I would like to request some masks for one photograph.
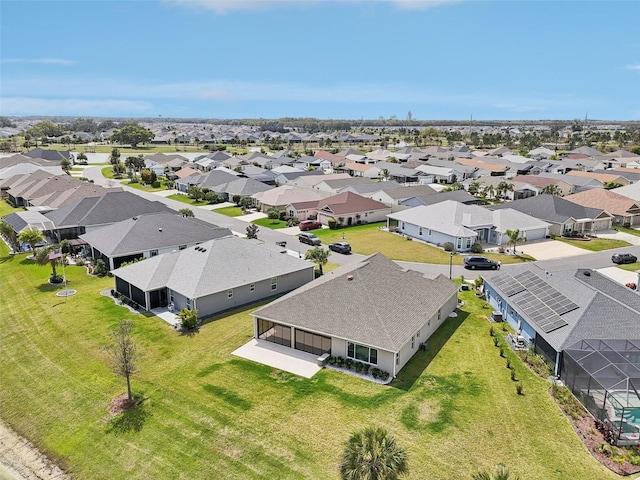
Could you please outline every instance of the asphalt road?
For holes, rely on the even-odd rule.
[[[613,266],[611,259],[612,250],[597,252],[591,252],[585,251],[584,255],[535,262],[543,269],[550,272],[570,269],[585,268],[594,269]],[[497,271],[488,271],[468,270],[461,266],[455,265],[427,264],[397,261],[401,266],[418,271],[432,278],[441,274],[453,278],[458,278],[462,275],[468,279],[472,279],[481,274],[485,276],[495,275]],[[219,226],[228,228],[234,232],[245,234],[248,223],[239,219],[216,213],[206,208],[196,207],[191,207],[196,217]],[[268,243],[287,241],[287,249],[299,252],[301,256],[311,247],[298,241],[296,237],[266,228],[259,228],[258,239]],[[124,189],[153,201],[159,201],[176,210],[185,208],[186,204],[154,194],[131,188],[124,185],[120,185]],[[101,173],[102,166],[85,168],[84,177],[94,180],[95,184],[106,186],[116,186],[118,182],[104,178]],[[331,253],[329,261],[341,265],[353,263],[365,257],[357,254],[346,255]],[[632,246],[615,250],[632,253],[640,258],[640,246]],[[511,265],[507,264],[502,266],[502,270],[508,271]]]

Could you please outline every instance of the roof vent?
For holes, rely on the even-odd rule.
[[[162,232],[162,227],[159,227],[158,230],[160,232]]]
[[[206,252],[207,250],[203,248],[201,248],[201,252]]]
[[[590,276],[591,274],[591,272],[587,270],[583,272],[583,275],[586,276]]]
[[[354,275],[348,275],[347,278],[348,281],[352,281],[354,277],[352,276]]]
[[[133,219],[134,221],[138,219],[138,217],[133,217]]]

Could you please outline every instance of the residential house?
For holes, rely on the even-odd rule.
[[[293,290],[313,280],[315,266],[310,262],[282,253],[278,250],[233,236],[226,236],[201,243],[196,246],[157,256],[114,270],[115,290],[147,310],[166,306],[171,303],[176,310],[188,309],[197,310],[199,319]]]
[[[371,223],[384,221],[387,214],[391,213],[391,208],[383,203],[377,201],[351,192],[345,192],[324,199],[318,202],[317,212],[319,221],[324,225],[328,225],[331,218],[339,225],[343,225],[348,226],[363,223]]]
[[[357,263],[344,266],[328,275],[319,278],[253,312],[254,322],[254,337],[259,342],[270,342],[319,356],[325,354],[356,360],[380,369],[395,377],[420,348],[457,307],[457,286],[441,275],[434,279],[428,279],[418,272],[404,269],[378,252]]]
[[[321,191],[298,187],[293,185],[284,185],[265,191],[256,193],[251,196],[254,200],[258,209],[263,212],[267,212],[271,208],[275,208],[281,210],[285,210],[288,205],[300,202],[310,201],[314,200],[318,201],[329,196],[329,194]]]
[[[610,190],[598,188],[578,193],[565,197],[568,200],[583,206],[588,207],[602,209],[615,216],[614,217],[613,225],[630,226],[640,225],[640,202]]]
[[[124,191],[109,191],[102,196],[82,199],[53,211],[46,212],[45,216],[51,220],[56,228],[50,234],[59,242],[64,239],[77,239],[79,235],[89,232],[100,227],[121,221],[141,214],[159,212],[169,212],[174,213],[176,212],[159,201],[150,201],[138,195]],[[81,244],[84,242],[75,242]]]
[[[470,158],[461,158],[459,157],[454,160],[456,163],[476,169],[473,175],[474,178],[484,177],[488,176],[505,177],[510,169],[508,165],[501,164],[488,157],[482,157],[482,159]]]
[[[564,179],[544,177],[537,175],[519,175],[508,181],[514,185],[513,198],[516,200],[537,195],[549,188],[555,188],[561,196],[569,195],[575,192],[573,185]]]
[[[513,209],[549,223],[549,235],[555,235],[559,236],[572,233],[593,234],[601,230],[611,229],[613,216],[602,209],[586,207],[554,195],[543,194],[507,203],[491,205],[486,208],[493,210],[508,208]]]
[[[379,167],[374,164],[367,164],[357,163],[353,162],[343,166],[341,170],[345,171],[349,175],[353,177],[363,177],[372,179],[380,177],[382,171]]]
[[[598,173],[583,171],[570,171],[565,175],[572,176],[578,176],[595,179],[601,182],[605,185],[610,184],[618,184],[615,186],[623,186],[632,183],[620,174],[612,173]]]
[[[369,184],[376,183],[372,179],[360,177],[355,178],[349,176],[345,178],[329,179],[323,179],[323,181],[319,182],[314,185],[314,190],[324,192],[331,195],[335,195],[342,189],[346,187],[362,184],[368,185]]]
[[[425,194],[409,197],[400,201],[398,204],[407,208],[425,205],[431,205],[448,200],[452,200],[467,205],[484,205],[484,201],[470,194],[464,190],[451,190],[453,191],[441,192],[434,192],[431,194]]]
[[[420,179],[422,183],[445,183],[449,184],[458,180],[458,178],[456,170],[452,168],[441,167],[427,164],[416,167],[415,170],[421,173],[422,175]]]
[[[419,206],[387,215],[387,224],[390,231],[395,231],[416,239],[440,246],[450,242],[456,250],[462,252],[470,251],[475,241],[497,245],[507,245],[509,241],[507,230],[519,230],[525,241],[544,239],[548,234],[548,223],[512,209],[508,209],[492,211],[476,205],[467,205],[451,200],[447,200],[433,205]]]
[[[417,185],[403,186],[391,185],[387,186],[387,182],[379,182],[378,185],[379,189],[375,192],[366,196],[390,206],[399,204],[409,198],[419,196],[427,196],[437,194],[437,191],[428,185]]]
[[[93,259],[102,259],[110,270],[120,267],[123,263],[148,258],[177,250],[181,250],[213,239],[231,235],[231,231],[203,221],[196,218],[187,218],[175,212],[160,212],[140,215],[96,229],[79,236],[89,247],[90,255]]]

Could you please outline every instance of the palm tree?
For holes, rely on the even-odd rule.
[[[557,196],[561,196],[562,193],[560,189],[557,185],[550,184],[541,189],[540,194],[547,194]]]
[[[305,254],[305,259],[313,261],[317,266],[319,270],[320,275],[323,275],[323,266],[328,262],[329,252],[328,250],[325,250],[320,247],[316,247],[308,250]]]
[[[496,191],[504,198],[506,198],[506,194],[510,191],[514,191],[514,185],[505,181],[500,181],[496,187]]]
[[[481,187],[481,183],[478,181],[471,181],[468,186],[468,192],[473,195],[475,195],[479,192]]]
[[[182,208],[177,211],[183,216],[181,217],[194,217],[194,211],[189,208]]]
[[[43,241],[44,237],[42,233],[38,230],[33,228],[29,228],[24,230],[20,232],[18,236],[18,240],[21,244],[25,244],[25,243],[30,245],[32,250],[35,250],[35,245]]]
[[[55,247],[51,245],[41,248],[36,252],[34,257],[35,263],[39,266],[44,266],[48,264],[51,266],[52,270],[51,279],[52,279],[52,283],[59,279],[57,272],[57,265],[61,263],[62,255],[55,251]]]
[[[408,463],[406,453],[397,444],[394,437],[389,436],[387,432],[382,428],[369,427],[352,435],[347,442],[344,450],[340,467],[341,479],[346,480],[396,480],[402,475],[408,473]]]
[[[390,177],[390,173],[388,169],[385,168],[380,171],[380,177],[381,177],[383,181],[388,181]]]
[[[493,473],[488,471],[480,471],[472,476],[472,480],[519,480],[519,476],[512,476],[508,469],[502,464],[500,464]]]
[[[513,251],[514,255],[516,252],[516,248],[517,242],[524,241],[526,240],[525,237],[520,235],[520,230],[518,229],[510,230],[512,229],[506,229],[505,234],[509,237],[508,244],[509,245],[513,245]]]

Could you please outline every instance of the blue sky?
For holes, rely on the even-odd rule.
[[[218,118],[276,118],[285,116],[347,119],[406,118],[408,111],[418,120],[513,119],[577,119],[640,120],[640,1],[604,1],[353,0],[221,0],[57,1],[1,0],[0,5],[0,115],[49,115]]]

